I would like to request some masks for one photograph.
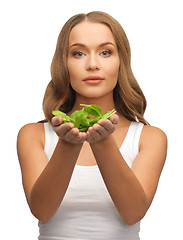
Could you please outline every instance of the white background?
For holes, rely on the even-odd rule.
[[[38,232],[37,221],[29,211],[25,198],[21,182],[21,174],[16,152],[16,140],[19,129],[25,124],[31,122],[36,122],[44,118],[42,110],[42,101],[45,89],[50,79],[50,65],[54,52],[58,35],[64,23],[74,14],[96,10],[107,12],[119,21],[125,30],[131,45],[132,55],[132,69],[147,99],[148,104],[145,116],[151,125],[157,126],[167,133],[169,145],[167,159],[160,181],[157,192],[151,207],[141,223],[141,240],[181,239],[182,233],[183,196],[182,191],[183,176],[182,172],[183,164],[182,150],[183,146],[182,99],[183,76],[182,71],[183,41],[182,26],[183,18],[181,1],[175,0],[170,1],[156,0],[151,1],[143,0],[110,1],[96,0],[88,1],[84,0],[70,1],[52,0],[10,1],[6,0],[0,2],[0,79],[1,129],[0,133],[1,141],[0,195],[1,233],[2,239],[37,240]]]

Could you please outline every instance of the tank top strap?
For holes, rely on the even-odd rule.
[[[129,129],[125,138],[124,143],[121,148],[120,150],[121,152],[123,157],[127,163],[131,168],[133,161],[139,152],[139,142],[141,134],[144,124],[139,122],[131,122]]]
[[[50,122],[46,122],[47,123],[44,123],[45,139],[45,144],[44,151],[46,154],[48,158],[49,159],[50,159],[53,153],[58,141],[58,137],[56,133],[54,131],[52,127],[49,123]]]
[[[130,140],[131,140],[133,148],[133,153],[135,157],[139,152],[139,142],[141,134],[144,124],[139,122],[132,122],[131,133],[130,131],[131,135]]]

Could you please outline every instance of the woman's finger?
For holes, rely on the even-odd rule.
[[[96,142],[102,139],[103,137],[100,133],[99,131],[98,131],[101,126],[97,124],[94,124],[93,126],[88,129],[87,136],[87,141],[91,143]]]
[[[78,131],[80,130],[78,128],[74,128],[72,129],[65,134],[64,139],[65,141],[73,143],[81,143],[85,141],[86,137],[86,133],[82,133]]]
[[[107,129],[102,126],[98,124],[99,126],[96,130],[100,135],[101,137],[105,137],[109,134],[107,130],[105,130]]]
[[[60,116],[54,116],[51,121],[53,126],[55,127],[61,125],[63,121],[62,117]]]
[[[53,127],[55,131],[59,137],[63,138],[65,134],[73,128],[73,124],[71,123],[66,123],[55,127]]]
[[[110,121],[114,124],[118,124],[119,120],[119,118],[117,114],[113,114],[110,118]]]
[[[104,121],[99,122],[101,126],[105,128],[105,130],[111,132],[111,129],[112,131],[114,127],[113,126],[113,125],[111,121],[106,119],[101,119]]]

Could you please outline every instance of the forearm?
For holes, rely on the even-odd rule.
[[[104,140],[91,145],[91,148],[95,157],[101,173],[107,188],[112,199],[119,213],[125,221],[127,223],[131,225],[135,223],[141,219],[147,210],[147,201],[145,193],[140,183],[132,171],[123,158],[112,136],[110,136]]]
[[[32,212],[37,218],[43,222],[47,222],[54,214],[58,208],[64,196],[66,191],[76,162],[80,151],[83,144],[73,144],[67,143],[63,141],[59,141],[52,156],[47,165],[35,183],[30,193],[28,200],[30,208]]]

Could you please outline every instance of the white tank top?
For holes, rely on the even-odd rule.
[[[109,194],[97,165],[89,166],[85,166],[75,165],[74,169],[68,188],[61,204],[56,213],[48,223],[39,222],[40,234],[38,239],[43,240],[99,240],[139,240],[140,222],[137,223],[131,226],[127,225],[120,216]],[[143,123],[131,122],[129,129],[121,147],[120,151],[127,164],[131,167],[134,159],[138,153],[139,140],[143,126]],[[49,123],[44,123],[45,133],[45,152],[49,160],[50,159],[58,141],[58,137]]]

